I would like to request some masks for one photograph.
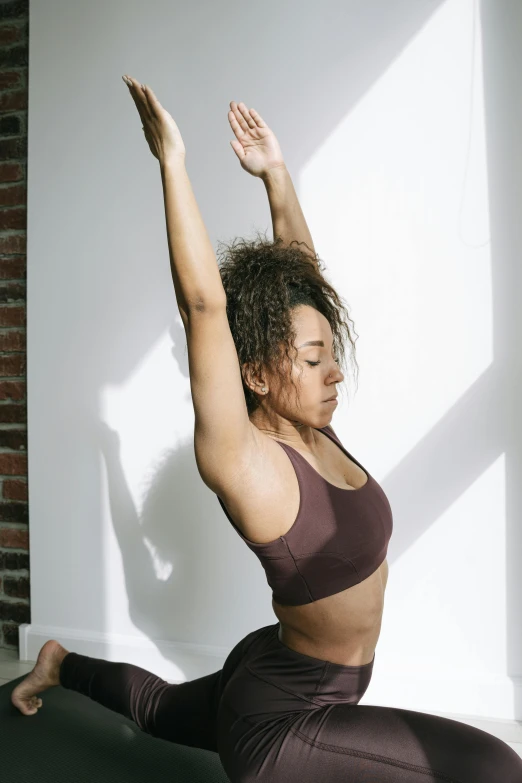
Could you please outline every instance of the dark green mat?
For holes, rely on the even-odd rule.
[[[229,783],[217,753],[176,744],[147,735],[128,719],[73,691],[58,686],[41,693],[43,705],[35,716],[23,716],[10,702],[11,691],[24,679],[24,675],[0,687],[0,779],[8,783],[131,783]]]

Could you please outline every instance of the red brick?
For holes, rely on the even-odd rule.
[[[20,163],[6,162],[0,164],[0,182],[14,182],[22,180],[25,180],[25,167]]]
[[[10,354],[6,355],[0,356],[0,377],[7,377],[12,376],[17,377],[21,377],[26,375],[26,355],[22,354]]]
[[[2,24],[0,27],[0,46],[4,45],[8,45],[25,40],[27,36],[27,26],[19,26],[11,24]]]
[[[0,601],[0,620],[22,623],[30,622],[30,613],[28,603],[16,602]]]
[[[7,331],[5,332],[0,332],[0,352],[7,352],[11,351],[20,352],[26,352],[26,331]]]
[[[0,381],[0,400],[5,400],[18,401],[26,399],[26,381]]]
[[[25,281],[5,281],[0,283],[0,304],[10,304],[26,300],[26,285]]]
[[[11,186],[0,188],[0,206],[11,206],[26,205],[27,201],[27,190],[25,184],[16,184]]]
[[[27,455],[18,454],[0,453],[0,475],[9,476],[27,476]]]
[[[26,266],[27,264],[26,255],[21,256],[12,257],[6,256],[0,256],[0,279],[5,280],[11,279],[12,280],[26,280]]]
[[[27,450],[27,421],[23,422],[19,422],[20,427],[16,429],[13,428],[5,429],[0,428],[0,448],[14,450],[19,453]],[[25,429],[21,428],[25,425]]]
[[[21,71],[8,71],[0,73],[0,89],[9,89],[9,88],[25,86],[25,74]],[[5,28],[3,29],[0,25],[0,46],[4,43],[3,36],[5,32]]]
[[[13,229],[15,230],[26,229],[27,213],[25,205],[24,207],[18,207],[0,210],[0,230],[6,230]]]
[[[28,488],[27,481],[10,479],[4,479],[2,486],[2,498],[8,500],[28,501]]]
[[[0,405],[0,424],[16,424],[27,425],[27,409],[25,403],[19,403],[15,404],[6,404]]]
[[[27,160],[27,136],[22,137],[6,138],[0,138],[0,161],[10,161],[20,159]]]
[[[8,571],[29,570],[30,561],[28,552],[4,551],[0,550],[0,571],[4,570]]]
[[[28,106],[28,91],[26,87],[17,91],[0,93],[0,111],[4,112],[22,110],[27,110]]]
[[[26,326],[26,310],[25,305],[4,306],[0,306],[0,327],[5,327]]]
[[[9,548],[16,549],[21,549],[28,550],[29,546],[29,531],[24,529],[4,527],[0,527],[0,547],[7,549]]]
[[[9,597],[14,598],[30,598],[30,582],[28,577],[16,577],[5,575],[3,580],[4,584],[4,594]]]
[[[16,254],[26,253],[27,241],[26,233],[21,234],[15,234],[0,236],[0,254],[9,254],[18,253]]]
[[[8,524],[11,523],[27,524],[29,520],[28,507],[27,503],[23,502],[16,502],[0,502],[0,522]]]

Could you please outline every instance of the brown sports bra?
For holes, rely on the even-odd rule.
[[[296,519],[287,534],[267,543],[255,543],[246,538],[232,520],[221,498],[217,497],[227,517],[240,536],[261,561],[275,601],[282,605],[301,605],[313,602],[344,590],[368,578],[384,561],[393,528],[392,510],[384,491],[366,470],[342,445],[330,426],[319,429],[332,440],[366,473],[368,480],[361,488],[352,490],[340,488],[326,481],[297,450],[281,441],[277,441],[286,452],[292,463],[299,483],[300,503]]]

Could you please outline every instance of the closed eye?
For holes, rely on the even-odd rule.
[[[321,363],[319,362],[321,361],[315,361],[304,360],[311,366],[316,366]],[[336,364],[337,363],[339,363],[339,358],[335,357]]]

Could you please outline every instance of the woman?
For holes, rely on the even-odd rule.
[[[217,265],[185,170],[185,149],[179,130],[150,89],[129,78],[127,83],[138,110],[149,147],[160,163],[173,279],[177,301],[187,334],[191,387],[195,413],[195,454],[200,475],[217,496],[232,525],[261,561],[273,592],[272,606],[279,622],[251,632],[233,648],[221,670],[190,682],[173,685],[134,665],[96,659],[68,651],[53,639],[42,646],[35,669],[12,693],[12,702],[25,715],[36,714],[43,701],[36,695],[55,684],[72,689],[133,720],[145,732],[170,741],[217,752],[232,783],[259,781],[414,783],[448,781],[458,783],[522,782],[522,760],[509,746],[487,733],[456,721],[408,710],[358,704],[371,680],[388,573],[386,553],[393,526],[390,505],[380,485],[345,449],[330,426],[338,387],[342,383],[343,332],[354,345],[340,298],[320,273],[319,261],[275,136],[256,112],[232,101],[229,120],[236,138],[231,144],[243,168],[266,183],[276,241],[239,242],[228,248],[221,265]]]

